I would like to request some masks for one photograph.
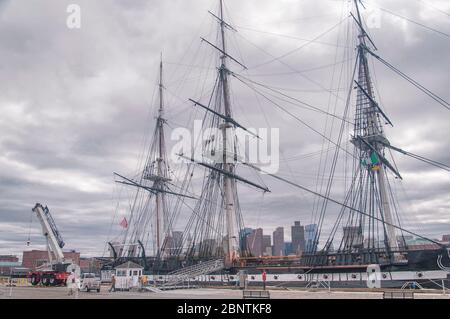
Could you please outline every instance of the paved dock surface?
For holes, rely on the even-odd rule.
[[[157,292],[119,291],[110,293],[107,286],[103,287],[100,293],[94,292],[80,292],[76,293],[72,296],[68,295],[68,289],[64,287],[14,287],[11,289],[10,287],[0,286],[0,299],[94,299],[98,298],[109,299],[242,299],[242,291],[229,289],[211,289],[207,288],[176,290]],[[319,290],[315,291],[301,290],[270,290],[271,299],[383,299],[383,292],[378,292],[360,291],[356,292],[342,291],[330,291]],[[422,293],[416,290],[415,295],[415,299],[450,299],[450,294],[444,295],[441,293]]]

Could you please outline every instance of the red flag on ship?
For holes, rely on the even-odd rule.
[[[123,228],[127,228],[128,227],[128,223],[126,218],[124,217],[122,221],[121,221],[119,225],[123,227]]]

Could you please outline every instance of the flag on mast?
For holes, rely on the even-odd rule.
[[[127,228],[128,227],[128,223],[126,218],[124,217],[120,223],[119,225],[123,227],[123,228]]]

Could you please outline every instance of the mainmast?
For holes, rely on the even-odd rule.
[[[216,256],[225,257],[225,264],[230,267],[240,258],[241,252],[247,248],[241,246],[240,238],[243,227],[243,218],[240,210],[237,186],[237,181],[266,192],[270,192],[268,188],[252,182],[236,174],[237,158],[238,159],[235,129],[241,129],[255,137],[259,137],[236,121],[233,116],[230,94],[230,76],[231,72],[228,68],[227,62],[232,61],[242,67],[246,68],[243,64],[228,54],[226,40],[226,29],[237,31],[224,20],[224,9],[223,0],[219,0],[219,11],[217,15],[209,12],[219,23],[218,43],[214,44],[203,38],[202,40],[216,50],[220,55],[217,78],[209,103],[203,103],[190,99],[191,102],[207,111],[209,115],[211,127],[218,128],[220,136],[210,135],[203,147],[203,155],[211,159],[212,163],[205,162],[201,159],[188,158],[193,162],[208,169],[211,173],[206,177],[201,197],[197,204],[193,218],[197,222],[187,225],[185,232],[192,234],[193,238],[187,254],[191,256],[207,257]]]
[[[390,145],[383,131],[381,116],[388,123],[392,125],[390,121],[380,108],[375,99],[367,57],[367,41],[374,47],[376,47],[366,32],[364,28],[360,12],[358,0],[354,0],[357,16],[355,19],[360,31],[358,37],[359,41],[358,48],[358,55],[359,63],[357,89],[358,87],[356,116],[355,121],[355,135],[352,141],[359,151],[360,159],[360,170],[368,170],[369,175],[376,180],[378,185],[371,191],[378,192],[380,204],[380,213],[385,222],[384,226],[385,230],[385,243],[388,249],[394,252],[398,250],[398,246],[395,227],[392,226],[394,222],[387,192],[386,177],[386,167],[388,167],[399,177],[398,172],[392,167],[384,156],[385,152],[385,145]],[[372,198],[376,202],[377,195],[372,193]]]
[[[235,228],[236,220],[235,200],[234,197],[233,187],[234,180],[227,175],[224,175],[223,181],[224,199],[226,212],[228,253],[225,259],[230,262],[238,258],[239,248],[238,235]],[[221,65],[219,70],[221,83],[223,92],[223,97],[225,116],[228,118],[232,118],[228,78],[226,45],[225,36],[225,23],[223,19],[223,0],[220,0],[220,27],[222,47]],[[228,156],[227,135],[228,130],[232,128],[231,124],[225,120],[221,126],[223,139],[223,170],[232,174],[234,174],[235,168],[234,162],[229,160]]]

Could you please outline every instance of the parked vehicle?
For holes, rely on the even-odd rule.
[[[84,291],[90,292],[91,290],[95,290],[100,293],[101,282],[100,278],[95,275],[94,273],[85,273],[81,275],[81,290],[86,290]]]

